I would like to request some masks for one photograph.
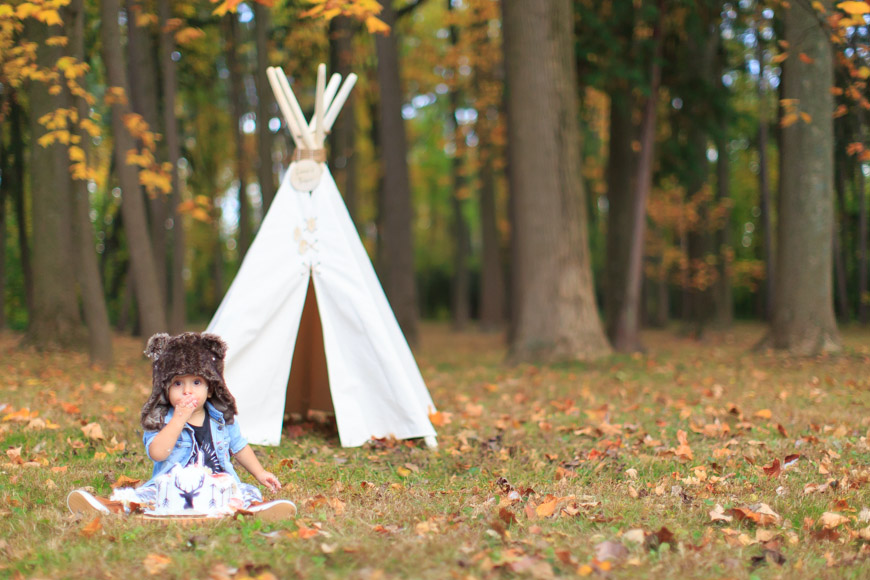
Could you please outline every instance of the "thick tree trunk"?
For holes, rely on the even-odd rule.
[[[627,89],[611,91],[610,126],[607,177],[607,197],[608,203],[604,292],[605,319],[608,336],[615,350],[622,352],[631,352],[641,349],[637,323],[624,329],[634,331],[617,333],[617,321],[624,319],[638,319],[640,312],[640,299],[632,304],[627,301],[627,283],[629,256],[631,243],[636,190],[634,176],[637,165],[637,155],[631,146],[637,136],[632,121],[633,110],[631,92]],[[631,308],[630,312],[622,311]]]
[[[451,312],[454,331],[463,331],[470,321],[470,273],[468,263],[470,252],[470,237],[469,228],[464,214],[465,200],[463,193],[464,180],[462,176],[462,152],[464,148],[456,114],[459,107],[460,95],[456,83],[459,77],[458,70],[452,71],[453,85],[449,91],[448,126],[452,131],[454,150],[451,161],[451,196],[453,244],[453,275],[451,293]],[[457,50],[459,32],[457,25],[450,25],[449,31],[451,50]],[[453,11],[453,0],[446,0],[448,14]]]
[[[172,58],[172,54],[175,49],[175,41],[174,32],[168,28],[171,12],[169,0],[158,0],[158,13],[161,32],[159,42],[162,77],[162,88],[164,107],[164,130],[167,158],[170,164],[172,190],[170,200],[172,227],[172,264],[170,290],[170,305],[169,326],[172,333],[177,334],[184,330],[186,322],[186,301],[184,271],[186,249],[183,219],[177,209],[182,200],[178,170],[178,161],[181,155],[180,148],[178,125],[175,112],[177,87],[176,65]]]
[[[835,184],[836,200],[833,239],[833,254],[835,273],[835,292],[836,310],[841,321],[849,321],[851,316],[848,294],[848,280],[846,272],[846,249],[849,245],[846,234],[849,226],[845,198],[847,167],[845,150],[835,154]],[[838,124],[835,120],[835,143],[838,136],[842,136],[842,131],[837,131]]]
[[[661,69],[660,59],[662,50],[661,29],[662,12],[660,0],[659,11],[653,33],[654,48],[650,66],[650,94],[644,105],[640,133],[640,153],[637,160],[637,168],[634,181],[635,192],[631,204],[631,220],[629,224],[630,239],[626,242],[629,247],[626,262],[625,290],[621,308],[617,310],[612,326],[612,340],[621,351],[628,351],[639,347],[639,305],[643,274],[643,259],[646,224],[646,205],[652,185],[652,178],[657,115],[658,92],[660,87]]]
[[[130,85],[130,101],[133,111],[141,115],[149,126],[149,130],[155,133],[160,133],[159,98],[159,77],[157,68],[155,42],[150,25],[139,25],[139,17],[144,11],[142,0],[124,0],[127,14],[127,75]],[[168,197],[163,195],[148,196],[147,206],[149,214],[149,231],[161,295],[165,305],[167,294],[167,247],[166,222],[169,215]]]
[[[36,143],[48,130],[37,120],[66,104],[62,95],[51,96],[45,83],[31,82],[29,86],[30,121],[30,189],[32,205],[34,298],[27,340],[38,347],[74,347],[80,345],[85,337],[76,294],[73,255],[69,162],[67,148],[57,142],[44,148]],[[37,44],[37,66],[52,70],[63,53],[56,47],[47,46],[45,38],[64,33],[60,30],[54,30],[29,18],[26,25],[26,37]]]
[[[840,349],[840,339],[833,310],[831,248],[833,221],[833,129],[832,122],[833,98],[829,90],[833,83],[833,54],[826,32],[820,25],[814,9],[799,3],[792,3],[785,16],[785,35],[793,55],[785,63],[783,74],[783,97],[799,104],[800,112],[809,116],[783,129],[782,156],[784,167],[778,213],[779,218],[777,248],[776,286],[771,333],[771,346],[800,355],[809,355]],[[795,58],[798,52],[807,54],[807,60]],[[831,2],[825,0],[824,4],[830,12]]]
[[[403,99],[395,23],[395,15],[390,3],[386,2],[380,18],[392,29],[388,35],[377,35],[375,40],[378,63],[379,105],[379,119],[383,164],[383,195],[380,210],[382,223],[381,280],[395,315],[409,343],[415,344],[417,340],[418,309],[414,262],[410,181],[406,156],[407,150],[406,134],[401,111]]]
[[[233,13],[228,13],[225,18],[226,32],[225,54],[229,73],[228,96],[230,101],[232,134],[235,146],[235,162],[238,185],[239,220],[238,225],[238,252],[240,261],[244,258],[251,243],[253,233],[250,207],[247,197],[247,163],[244,147],[244,136],[241,129],[241,121],[244,114],[244,90],[241,66],[238,60],[238,48],[241,40],[237,16]]]
[[[9,183],[9,175],[11,171],[11,155],[4,134],[0,131],[0,333],[7,327],[6,308],[6,252],[7,240],[6,236],[7,200],[11,198]],[[0,108],[5,104],[0,100]]]
[[[720,126],[719,134],[716,140],[716,145],[718,153],[716,169],[716,204],[721,207],[724,214],[722,218],[721,225],[715,232],[715,241],[717,256],[718,276],[714,285],[715,320],[717,325],[720,329],[729,328],[733,325],[734,317],[734,311],[732,291],[732,256],[730,194],[730,160],[727,148],[727,117]]]
[[[490,142],[491,134],[488,128],[480,131],[480,151],[481,159],[480,180],[481,184],[480,195],[480,211],[482,247],[481,264],[481,286],[479,312],[481,329],[488,331],[501,329],[505,320],[505,280],[500,239],[498,228],[498,218],[496,204],[496,194],[495,173],[493,162],[494,151]]]
[[[262,200],[263,216],[267,212],[276,193],[272,159],[273,135],[269,127],[269,120],[272,116],[274,101],[266,71],[269,65],[268,52],[269,48],[268,43],[270,24],[270,8],[258,2],[254,2],[255,33],[257,68],[255,75],[257,96],[257,130],[258,158],[257,171]]]
[[[867,325],[870,312],[870,295],[868,295],[868,229],[866,180],[860,163],[855,173],[855,188],[858,206],[857,261],[858,283],[858,306],[857,313],[859,323]],[[864,113],[859,112],[859,121],[861,142],[864,143]]]
[[[88,332],[90,362],[104,366],[110,366],[113,361],[112,335],[106,300],[95,247],[94,231],[89,215],[90,211],[89,194],[86,180],[72,180],[72,204],[73,208],[72,225],[76,275],[81,292],[84,317]],[[84,38],[84,0],[73,0],[67,10],[70,25],[69,45],[71,56],[81,63],[86,61]],[[89,118],[89,107],[83,98],[75,98],[75,104],[80,119]],[[78,130],[86,159],[90,160],[90,136]],[[73,95],[67,95],[70,100],[74,99]]]
[[[126,100],[117,100],[111,105],[112,128],[114,143],[114,153],[122,195],[121,208],[130,256],[141,328],[141,332],[147,336],[168,330],[166,314],[148,231],[144,201],[140,188],[137,168],[126,163],[127,151],[134,149],[136,145],[124,124],[124,117],[130,113],[130,107]],[[101,5],[101,31],[103,56],[108,87],[121,89],[125,95],[129,94],[120,41],[120,30],[118,24],[119,0],[102,0]]]
[[[356,179],[357,165],[354,153],[356,133],[355,92],[351,93],[334,124],[330,138],[330,168],[339,190],[342,194],[351,217],[356,222],[358,201]],[[344,79],[353,71],[354,62],[353,37],[357,27],[351,17],[339,16],[330,21],[330,68]]]
[[[599,317],[595,299],[588,242],[585,194],[580,173],[581,157],[575,60],[573,50],[573,7],[569,0],[518,0],[503,5],[505,58],[509,96],[507,102],[509,175],[514,207],[512,293],[514,319],[510,346],[511,358],[516,361],[593,358],[610,352]]]
[[[25,146],[22,129],[24,116],[17,92],[13,92],[9,104],[10,151],[13,156],[10,172],[4,179],[9,181],[9,190],[12,194],[12,202],[17,223],[19,257],[23,273],[25,296],[25,301],[29,320],[33,317],[34,292],[33,287],[33,264],[25,199]]]
[[[774,268],[773,241],[773,230],[771,214],[771,196],[768,176],[769,172],[767,155],[768,145],[768,118],[766,102],[766,83],[764,75],[761,74],[757,86],[757,94],[759,110],[758,145],[758,161],[759,195],[760,199],[763,258],[765,266],[764,301],[764,319],[769,321],[773,310],[772,301],[775,294],[776,284]],[[757,46],[757,56],[760,60],[763,55],[763,45],[758,41]]]

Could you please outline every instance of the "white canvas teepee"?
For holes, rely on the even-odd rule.
[[[436,409],[338,190],[324,161],[322,144],[357,77],[350,74],[339,92],[340,76],[335,74],[326,86],[324,65],[319,65],[314,119],[307,124],[282,69],[269,68],[269,80],[297,147],[294,159],[231,286],[207,329],[221,336],[228,344],[224,376],[240,407],[237,419],[244,435],[254,444],[278,445],[286,412],[334,411],[342,446],[358,446],[375,437],[425,438],[428,445],[435,446],[435,431],[428,417]]]

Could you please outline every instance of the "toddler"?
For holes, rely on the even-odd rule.
[[[295,516],[296,506],[286,499],[263,503],[262,493],[256,486],[241,482],[233,467],[231,455],[261,484],[274,492],[282,487],[277,477],[264,469],[234,421],[237,411],[235,399],[225,384],[223,371],[226,343],[216,335],[187,332],[171,338],[168,334],[156,334],[149,339],[145,354],[152,359],[153,392],[141,410],[141,423],[144,429],[143,441],[147,455],[154,463],[151,479],[140,487],[115,490],[111,499],[155,507],[158,494],[158,478],[175,468],[196,465],[205,467],[215,474],[226,474],[233,477],[241,494],[241,507],[266,519],[275,520]],[[97,511],[109,512],[105,501],[82,490],[75,490],[68,496],[68,505],[73,512]]]

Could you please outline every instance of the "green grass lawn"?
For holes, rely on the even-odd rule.
[[[18,335],[0,336],[0,578],[361,578],[543,578],[570,577],[645,578],[870,578],[870,330],[845,329],[843,355],[794,360],[778,354],[750,352],[765,328],[752,325],[712,334],[701,343],[663,331],[645,333],[646,355],[617,355],[590,363],[506,367],[501,336],[475,333],[451,334],[445,326],[425,325],[417,359],[440,413],[436,418],[440,447],[432,452],[417,442],[381,441],[363,448],[343,449],[331,428],[309,422],[285,429],[281,447],[255,447],[262,463],[285,483],[276,497],[291,499],[300,507],[297,519],[273,525],[243,517],[207,523],[150,522],[132,517],[75,518],[64,504],[68,491],[85,486],[106,497],[121,475],[146,480],[152,470],[141,443],[138,413],[150,390],[150,369],[138,339],[116,339],[117,366],[109,371],[89,368],[85,355],[17,350]]]

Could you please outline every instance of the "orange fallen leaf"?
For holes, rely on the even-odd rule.
[[[100,516],[97,516],[86,526],[80,531],[80,535],[87,537],[91,537],[102,529],[102,525]]]
[[[763,409],[758,411],[753,415],[756,417],[763,419],[769,419],[772,417],[772,413],[770,409]]]
[[[143,565],[148,574],[153,576],[161,573],[172,563],[172,559],[168,556],[161,554],[149,553],[143,561]]]
[[[115,489],[123,487],[132,487],[139,483],[140,483],[141,479],[137,479],[131,478],[125,475],[121,475],[115,482],[111,484],[111,488]]]
[[[850,522],[850,518],[834,512],[824,512],[818,522],[824,529],[829,530]]]
[[[319,531],[315,528],[308,528],[303,524],[299,524],[298,535],[299,538],[306,539],[314,537],[318,535]]]
[[[429,419],[433,426],[438,427],[446,425],[451,423],[451,413],[442,412],[438,411],[439,412],[429,412]]]
[[[556,508],[558,502],[560,498],[553,498],[552,500],[546,501],[535,508],[535,512],[538,517],[547,517],[551,516],[554,512]]]
[[[65,402],[61,402],[60,404],[64,412],[70,414],[80,414],[80,408],[74,404]]]
[[[37,411],[30,412],[29,408],[22,408],[17,411],[6,414],[1,421],[6,422],[28,422],[32,419],[36,418],[40,413]]]

